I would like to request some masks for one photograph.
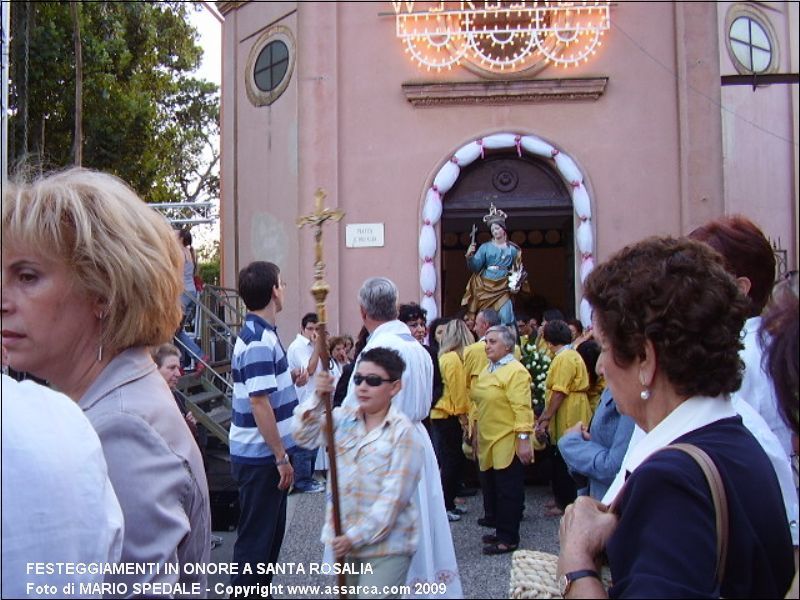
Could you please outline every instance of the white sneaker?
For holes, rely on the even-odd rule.
[[[461,515],[454,511],[448,511],[450,510],[446,511],[448,519],[449,522],[453,522],[460,521],[461,519]]]

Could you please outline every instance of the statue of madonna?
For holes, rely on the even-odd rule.
[[[515,320],[511,295],[518,292],[526,276],[522,263],[522,252],[519,246],[509,240],[505,223],[507,215],[492,203],[489,212],[483,219],[490,230],[493,239],[482,244],[476,249],[474,234],[466,255],[467,264],[472,273],[461,303],[469,314],[475,315],[481,310],[489,308],[498,311],[502,324],[515,326]]]

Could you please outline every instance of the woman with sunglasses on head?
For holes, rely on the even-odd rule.
[[[328,502],[322,542],[331,545],[337,558],[353,565],[354,574],[348,574],[348,586],[403,586],[418,540],[418,510],[412,500],[419,481],[423,450],[418,440],[412,422],[391,402],[402,386],[401,377],[406,365],[397,351],[377,346],[361,354],[352,379],[356,392],[357,405],[337,407],[333,414],[339,488],[342,535],[336,536],[333,529],[332,502]],[[296,442],[303,447],[314,447],[326,443],[324,429],[325,417],[323,404],[317,395],[300,404],[294,411],[293,435]],[[333,391],[332,377],[325,372],[317,376],[317,394]]]

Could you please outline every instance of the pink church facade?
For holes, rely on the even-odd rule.
[[[473,223],[485,237],[481,221],[491,201],[507,213],[510,237],[522,247],[532,292],[515,302],[516,311],[534,315],[551,306],[582,317],[581,282],[595,264],[630,242],[655,234],[681,235],[724,213],[743,213],[758,223],[785,251],[785,270],[798,268],[797,84],[763,83],[769,74],[797,73],[797,3],[615,2],[593,23],[604,31],[580,64],[557,66],[559,58],[541,61],[545,48],[501,72],[488,61],[492,41],[508,42],[507,61],[523,56],[530,33],[474,36],[475,56],[441,71],[436,66],[467,46],[457,36],[438,48],[442,35],[430,35],[428,47],[409,39],[409,28],[425,29],[427,23],[499,23],[510,32],[545,3],[525,2],[220,2],[223,16],[222,155],[222,205],[223,285],[235,287],[236,271],[254,259],[278,263],[289,286],[279,324],[287,338],[314,304],[308,291],[313,281],[314,248],[311,232],[297,229],[296,219],[313,211],[316,189],[327,191],[325,205],[347,213],[341,223],[324,228],[326,277],[333,290],[327,304],[330,330],[355,333],[361,325],[355,295],[367,276],[388,276],[398,285],[401,301],[421,302],[433,315],[457,312],[467,276],[463,255]],[[759,86],[721,84],[746,69],[739,60],[745,48],[755,70],[764,67]],[[742,31],[743,16],[762,26],[744,42],[729,36]],[[771,45],[766,59],[762,36],[764,29]]]

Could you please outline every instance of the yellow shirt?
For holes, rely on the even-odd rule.
[[[466,385],[468,393],[481,372],[487,367],[489,363],[485,348],[485,343],[482,339],[476,342],[467,346],[463,352],[463,362]]]
[[[582,358],[576,350],[566,349],[556,355],[549,368],[546,383],[546,392],[545,411],[549,408],[550,402],[553,392],[560,392],[567,394],[554,417],[550,421],[549,430],[552,443],[556,443],[568,428],[581,421],[588,426],[592,415],[587,394],[589,386],[588,372]]]
[[[594,385],[590,385],[589,389],[587,392],[588,399],[592,413],[593,415],[599,403],[601,395],[606,386],[604,378],[600,375]]]
[[[464,415],[468,413],[470,408],[467,392],[463,361],[456,352],[448,352],[438,358],[443,385],[443,394],[429,414],[431,419],[443,419],[453,416]]]
[[[535,345],[538,352],[546,354],[551,360],[551,362],[554,357],[554,355],[547,344],[547,343],[542,335],[539,335],[536,340]]]
[[[531,433],[533,429],[534,417],[531,405],[531,378],[526,368],[519,362],[515,360],[490,373],[488,368],[483,370],[473,386],[472,397],[476,404],[479,430],[479,465],[481,471],[507,468],[511,463],[515,454],[516,433]]]
[[[474,423],[477,419],[477,413],[474,399],[472,396],[472,388],[481,373],[489,364],[489,360],[486,354],[486,342],[482,339],[464,348],[463,356],[464,371],[466,382],[466,388],[468,399],[470,403],[469,416],[469,423]],[[514,355],[517,360],[521,360],[521,352],[519,346],[515,346],[514,351]]]

